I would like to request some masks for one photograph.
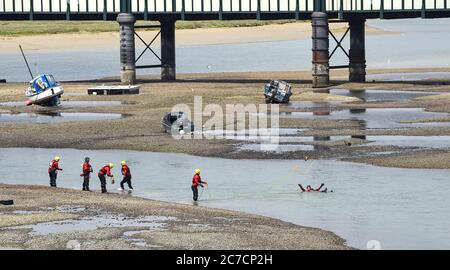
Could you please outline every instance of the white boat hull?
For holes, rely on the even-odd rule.
[[[26,103],[30,105],[33,104],[40,104],[45,102],[54,97],[62,95],[64,92],[64,90],[62,86],[55,86],[55,87],[45,90],[45,91],[35,95],[29,97]]]
[[[140,84],[138,85],[105,85],[88,88],[88,94],[91,95],[109,95],[128,94],[139,94],[140,87],[143,86]]]

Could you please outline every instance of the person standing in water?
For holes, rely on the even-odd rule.
[[[117,190],[123,191],[124,189],[124,185],[126,182],[129,188],[131,192],[133,189],[131,182],[131,172],[129,167],[127,166],[126,161],[121,161],[122,169],[123,180],[120,183],[120,188]]]
[[[60,156],[57,156],[50,162],[48,171],[50,179],[50,186],[52,187],[56,187],[57,171],[62,171],[64,170],[59,167]]]
[[[105,175],[112,178],[112,184],[114,184],[114,177],[111,173],[111,169],[115,166],[114,165],[113,163],[109,163],[109,164],[102,167],[99,171],[98,176],[100,180],[102,193],[106,193],[107,192],[106,185],[106,180]]]
[[[85,161],[82,165],[82,174],[79,175],[83,177],[83,185],[82,190],[85,191],[90,191],[89,186],[90,175],[93,171],[92,167],[90,164],[90,158],[86,156]]]
[[[191,188],[193,192],[193,200],[196,201],[198,200],[198,186],[204,187],[203,184],[206,184],[207,186],[207,182],[202,181],[200,175],[201,172],[200,169],[195,169],[195,173],[192,180],[192,184]]]

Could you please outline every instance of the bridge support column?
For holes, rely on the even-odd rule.
[[[175,19],[168,19],[160,21],[161,25],[161,66],[162,64],[161,73],[161,79],[164,81],[176,81],[176,67],[175,48],[176,50],[175,41]]]
[[[313,63],[312,72],[312,87],[316,88],[323,87],[327,87],[329,84],[329,26],[328,17],[326,13],[322,12],[314,12],[312,15],[312,65]]]
[[[121,73],[120,71],[122,85],[130,85],[135,84],[136,79],[135,56],[135,46],[134,27],[136,19],[132,14],[126,13],[120,13],[117,18],[120,28],[120,53]]]
[[[350,33],[350,39],[349,62],[349,82],[365,82],[366,78],[366,70],[365,47],[365,19],[359,20],[353,20],[349,21]]]

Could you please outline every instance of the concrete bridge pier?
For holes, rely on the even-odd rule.
[[[176,67],[175,48],[176,50],[175,41],[175,25],[176,19],[167,18],[169,19],[164,19],[160,21],[161,27],[161,79],[164,81],[176,81]]]
[[[328,17],[326,13],[322,12],[314,12],[312,15],[312,78],[312,88],[328,87],[329,83],[329,26]]]
[[[366,82],[366,70],[365,47],[365,19],[358,19],[356,20],[349,20],[350,34],[350,39],[349,62],[349,82]]]
[[[121,72],[120,70],[121,84],[124,85],[131,85],[135,84],[136,78],[135,55],[135,44],[134,27],[136,19],[132,14],[128,13],[120,13],[117,18],[117,22],[119,23],[120,31],[120,58]]]

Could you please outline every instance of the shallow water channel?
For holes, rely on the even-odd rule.
[[[56,107],[59,108],[81,108],[90,107],[115,106],[119,106],[123,104],[123,102],[121,101],[61,101],[59,106]],[[22,101],[15,101],[13,102],[2,102],[1,101],[0,106],[13,107],[24,107],[26,106],[24,102]],[[38,108],[40,106],[34,105]]]
[[[360,129],[399,128],[424,127],[429,127],[450,126],[450,122],[434,122],[412,123],[406,123],[403,121],[411,121],[428,118],[443,118],[449,115],[448,113],[429,112],[422,108],[370,108],[364,109],[357,108],[359,109],[323,110],[312,112],[281,112],[279,116],[283,118],[316,119],[349,120],[359,121]]]
[[[313,151],[319,149],[329,149],[330,147],[325,145],[317,144],[319,142],[334,142],[341,141],[342,143],[347,142],[352,139],[357,139],[364,140],[365,145],[370,146],[393,146],[397,147],[431,149],[439,149],[450,148],[450,136],[421,136],[383,135],[367,136],[363,135],[363,136],[299,136],[292,137],[288,136],[282,136],[278,137],[278,143],[270,142],[275,138],[271,137],[261,137],[259,140],[250,138],[252,137],[237,136],[233,138],[227,137],[229,139],[234,139],[246,142],[237,146],[238,150],[258,152],[271,152],[278,153],[298,151]]]
[[[354,97],[358,98],[366,102],[377,102],[398,101],[402,101],[404,100],[427,96],[442,94],[441,92],[436,92],[414,91],[403,91],[381,90],[358,90],[336,89],[331,89],[330,94],[336,95],[340,95]]]
[[[0,123],[23,123],[40,124],[55,123],[66,122],[81,121],[102,120],[106,120],[119,119],[123,117],[122,114],[110,113],[74,113],[56,112],[50,111],[52,112],[44,112],[22,113],[0,113]]]
[[[369,80],[394,81],[417,81],[433,79],[438,79],[449,78],[450,76],[450,72],[424,72],[420,73],[414,72],[409,72],[407,73],[387,73],[371,74],[367,76],[368,81]]]
[[[48,163],[54,155],[60,155],[62,159],[60,164],[64,171],[58,175],[58,186],[81,189],[80,166],[85,156],[90,156],[96,173],[101,165],[111,161],[117,164],[122,158],[128,161],[132,170],[135,189],[133,195],[167,201],[191,204],[190,182],[194,168],[201,167],[203,179],[209,182],[209,189],[200,192],[199,205],[243,211],[268,216],[303,225],[317,227],[332,231],[347,240],[350,246],[365,249],[369,240],[378,240],[382,249],[450,249],[450,213],[447,209],[450,205],[450,182],[448,177],[450,170],[431,170],[386,168],[345,162],[317,160],[308,161],[298,160],[235,160],[197,157],[181,154],[157,153],[113,150],[89,151],[66,149],[58,149],[2,148],[0,152],[0,163],[9,173],[0,174],[0,182],[14,184],[35,184],[46,185],[48,181],[47,169]],[[323,183],[335,192],[326,194],[299,193],[297,183],[317,186]],[[91,181],[91,187],[95,190],[99,190],[99,182],[95,173]],[[117,192],[117,185],[108,186],[110,192]],[[114,168],[113,173],[119,175],[118,169]],[[24,170],[24,163],[28,169]]]

